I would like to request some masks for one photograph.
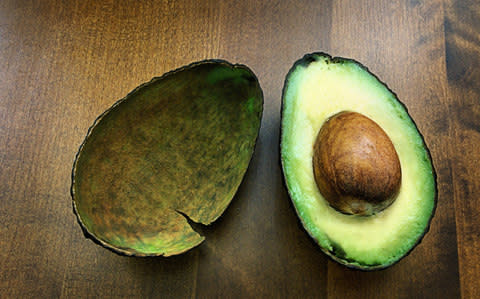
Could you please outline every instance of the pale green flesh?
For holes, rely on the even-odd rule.
[[[287,186],[297,212],[306,230],[318,243],[323,250],[344,263],[365,268],[390,265],[408,253],[422,236],[429,223],[434,208],[435,196],[435,182],[433,170],[429,156],[424,146],[423,140],[403,106],[386,87],[367,71],[352,61],[344,60],[340,63],[331,62],[329,57],[318,55],[315,60],[306,66],[299,64],[290,74],[284,91],[282,119],[281,154]],[[402,184],[398,197],[392,205],[382,212],[368,217],[345,215],[330,207],[319,192],[314,179],[312,164],[313,145],[319,130],[324,122],[333,115],[344,110],[358,112],[370,118],[380,125],[390,138],[398,154],[402,171]]]

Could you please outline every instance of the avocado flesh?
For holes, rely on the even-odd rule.
[[[118,253],[141,256],[163,255],[167,256],[181,253],[201,243],[205,239],[191,228],[186,217],[197,223],[208,224],[214,221],[223,213],[235,194],[248,167],[259,131],[263,107],[263,95],[256,77],[247,67],[228,63],[224,61],[213,60],[193,64],[168,73],[140,86],[115,104],[98,118],[90,129],[78,153],[74,164],[72,190],[74,210],[86,235],[102,245]]]
[[[430,156],[423,139],[402,103],[398,101],[395,94],[364,67],[356,61],[342,58],[335,58],[323,53],[313,53],[296,62],[287,76],[283,93],[281,148],[281,160],[286,184],[295,209],[306,230],[319,245],[321,249],[335,260],[348,266],[365,270],[385,268],[394,263],[410,252],[427,231],[436,204],[436,190],[435,175]],[[389,136],[397,152],[400,162],[402,174],[401,186],[397,197],[391,206],[379,213],[368,217],[342,214],[330,206],[320,193],[314,179],[312,163],[313,145],[320,128],[327,119],[342,111],[352,111],[360,113],[375,121]]]

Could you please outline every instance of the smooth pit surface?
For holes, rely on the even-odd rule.
[[[380,212],[389,206],[395,199],[401,184],[401,168],[396,151],[389,137],[374,121],[359,113],[348,111],[343,111],[329,118],[322,126],[315,141],[312,161],[315,179],[320,192],[330,205],[342,213],[367,216]]]

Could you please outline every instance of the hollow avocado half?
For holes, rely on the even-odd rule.
[[[395,263],[405,256],[419,243],[429,228],[436,204],[436,177],[431,158],[423,138],[405,107],[391,90],[366,68],[354,60],[331,56],[324,53],[314,53],[306,55],[295,63],[286,77],[282,98],[281,147],[281,161],[285,182],[294,207],[305,229],[325,253],[334,260],[349,267],[365,270],[383,269]],[[367,117],[379,125],[390,139],[398,155],[401,169],[401,184],[397,195],[392,204],[381,211],[370,216],[349,215],[334,209],[320,192],[315,180],[312,159],[316,137],[323,125],[330,119],[344,111],[355,112]]]
[[[188,220],[207,225],[216,220],[224,211],[233,198],[245,174],[253,153],[260,127],[263,108],[263,94],[256,76],[248,67],[219,60],[206,60],[189,65],[167,73],[139,86],[98,117],[90,129],[76,156],[73,169],[71,190],[74,210],[86,236],[103,246],[120,254],[140,256],[168,256],[182,253],[200,244],[205,239],[191,227]]]

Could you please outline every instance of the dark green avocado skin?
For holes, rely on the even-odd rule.
[[[254,151],[260,128],[263,111],[263,94],[256,76],[247,66],[216,59],[210,59],[193,63],[167,73],[139,86],[114,104],[94,121],[76,155],[72,171],[71,191],[73,210],[85,236],[100,245],[120,255],[135,256],[168,256],[182,253],[200,244],[205,239],[192,229],[188,221],[208,225],[220,217],[231,201],[245,175]]]
[[[373,76],[385,86],[395,97],[407,112],[412,122],[415,126],[423,142],[424,148],[427,153],[432,165],[433,178],[435,183],[435,193],[433,210],[430,217],[427,225],[423,233],[418,239],[415,245],[403,256],[393,263],[384,265],[362,266],[355,264],[355,262],[344,257],[343,249],[339,246],[333,246],[332,250],[330,251],[318,246],[322,252],[326,254],[330,259],[350,269],[363,271],[367,272],[372,271],[383,270],[396,264],[402,260],[412,252],[421,242],[430,229],[431,222],[435,214],[438,198],[437,176],[432,157],[429,149],[426,145],[425,139],[414,120],[411,117],[405,104],[399,100],[397,94],[390,89],[387,84],[382,81],[363,64],[351,58],[337,57],[333,57],[329,54],[321,51],[306,54],[300,59],[296,61],[287,73],[282,90],[281,112],[280,123],[283,124],[284,112],[284,101],[286,89],[290,82],[290,78],[292,74],[298,66],[308,67],[313,62],[317,61],[319,57],[326,57],[330,63],[337,63],[342,64],[348,62],[352,62],[356,64]],[[283,174],[282,178],[283,184],[291,197],[290,191],[287,186],[285,169],[283,160],[280,154],[279,159],[280,166]],[[310,236],[310,238],[314,243],[318,245],[318,241],[306,230],[300,218],[298,217],[299,223]],[[280,153],[282,149],[281,139],[283,127],[280,125],[280,133],[279,137]],[[291,200],[290,202],[291,206],[296,212],[298,216],[299,214]]]

